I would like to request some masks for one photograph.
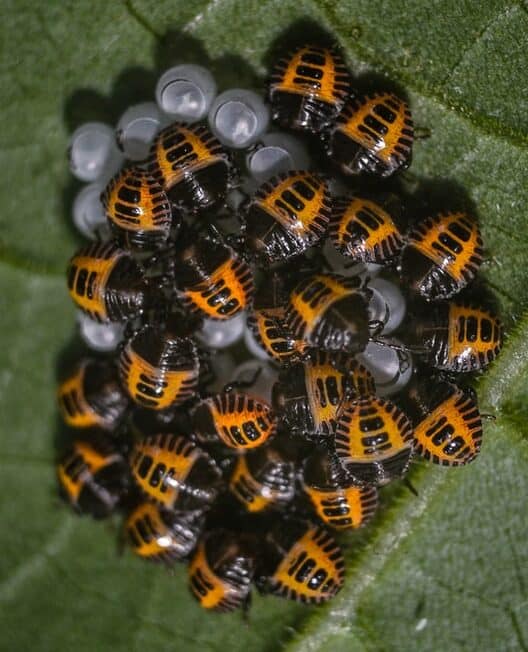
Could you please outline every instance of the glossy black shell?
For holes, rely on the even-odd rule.
[[[162,187],[176,206],[187,212],[195,213],[214,210],[224,203],[230,178],[231,170],[230,158],[226,151],[206,126],[202,124],[189,125],[175,122],[161,131],[152,145],[148,160],[147,171]]]
[[[197,388],[200,365],[196,346],[191,339],[178,336],[169,329],[147,325],[126,342],[120,354],[120,375],[122,383],[135,403],[151,409],[167,409],[192,398]]]
[[[367,370],[349,356],[339,351],[324,351],[311,349],[305,353],[302,360],[294,362],[281,368],[278,380],[272,388],[272,404],[279,417],[282,427],[291,432],[315,437],[320,436],[327,438],[334,434],[336,415],[327,415],[328,409],[333,407],[337,411],[345,399],[351,399],[374,392],[375,388],[373,379]],[[326,376],[316,372],[317,367],[328,367],[336,371]],[[313,410],[318,410],[320,414],[315,415]],[[338,379],[342,373],[341,383]],[[357,377],[354,372],[359,372]]]
[[[283,454],[278,446],[268,445],[247,452],[244,456],[240,456],[230,481],[230,491],[249,511],[256,511],[283,506],[291,501],[295,494],[295,464]]]
[[[129,401],[119,382],[115,363],[106,360],[86,359],[79,364],[74,372],[59,388],[59,406],[68,425],[75,427],[85,427],[77,422],[86,418],[94,423],[86,423],[87,427],[94,425],[107,431],[111,432],[120,424],[129,406]],[[92,416],[85,413],[84,405]]]
[[[119,452],[117,447],[101,432],[91,432],[89,438],[78,439],[69,446],[60,458],[58,466],[59,480],[59,493],[64,500],[70,503],[79,514],[87,514],[96,519],[104,519],[114,512],[125,495],[129,486],[129,471],[125,460]],[[92,449],[97,456],[106,460],[100,468],[92,473],[90,469],[90,453]],[[74,497],[70,489],[75,486],[79,489],[78,496]]]
[[[255,555],[256,551],[244,537],[224,529],[209,531],[203,538],[189,566],[189,583],[191,592],[203,607],[221,612],[229,612],[247,605],[255,570]]]

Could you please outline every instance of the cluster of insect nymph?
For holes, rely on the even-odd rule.
[[[408,103],[394,92],[359,93],[339,51],[331,45],[306,44],[286,53],[272,68],[265,99],[252,91],[234,88],[218,94],[211,72],[192,63],[174,67],[160,77],[154,102],[134,105],[122,116],[116,133],[103,123],[86,123],[73,134],[69,153],[72,172],[86,182],[74,205],[75,224],[93,241],[73,255],[67,271],[68,290],[77,307],[80,334],[92,352],[68,371],[57,392],[62,417],[73,433],[57,464],[61,494],[76,511],[98,518],[124,513],[123,539],[138,557],[168,564],[187,562],[189,588],[203,608],[224,612],[247,607],[253,590],[307,603],[322,603],[337,595],[346,573],[338,537],[369,522],[378,508],[380,488],[404,477],[414,459],[451,467],[467,465],[478,456],[482,439],[481,415],[469,380],[496,359],[502,345],[502,327],[495,309],[473,291],[484,249],[476,216],[459,206],[410,216],[404,198],[385,190],[384,181],[409,167],[415,134]]]

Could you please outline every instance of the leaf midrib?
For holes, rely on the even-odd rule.
[[[357,604],[362,593],[375,579],[405,539],[405,531],[399,538],[397,534],[403,528],[410,529],[412,523],[421,516],[431,499],[445,483],[447,474],[429,486],[431,493],[420,497],[424,500],[418,507],[411,496],[394,507],[376,530],[370,544],[354,561],[347,578],[350,584],[358,577],[358,594],[354,596],[353,604]],[[411,77],[388,63],[377,58],[375,51],[347,38],[347,47],[366,63],[400,81],[415,94],[436,103],[443,110],[453,112],[461,121],[468,121],[472,129],[512,148],[524,149],[528,140],[528,135],[514,130],[486,115],[467,107],[461,103],[447,102],[447,93],[436,93],[431,85],[415,77]],[[523,332],[527,332],[527,319],[523,318],[516,330],[516,334],[511,337],[500,361],[482,381],[479,392],[483,404],[487,403],[498,411],[528,366],[528,352],[523,355],[523,349],[517,346]],[[328,623],[327,616],[340,609],[331,604],[315,615],[307,617],[302,623],[300,636],[303,651],[317,649],[317,642],[325,638],[336,625],[336,621]],[[0,247],[0,261],[7,265],[36,276],[64,276],[63,272],[35,262],[25,261]],[[332,12],[317,5],[316,10],[331,24],[334,19],[333,30],[340,34],[339,23]],[[134,7],[136,21],[158,41],[162,37],[158,32],[149,30],[138,18],[144,20]],[[213,0],[196,15],[222,7],[222,3]],[[301,649],[296,638],[285,647],[289,650]],[[123,5],[133,7],[133,0],[123,0]],[[512,6],[521,6],[526,11],[523,4],[514,2]],[[508,380],[502,384],[501,375]],[[380,550],[387,552],[380,558]],[[420,475],[427,474],[427,468]],[[353,626],[360,630],[358,623]]]
[[[421,491],[418,504],[410,491],[407,498],[401,498],[398,503],[377,527],[367,547],[357,556],[349,567],[346,579],[347,586],[355,588],[352,599],[345,590],[348,599],[347,614],[351,612],[351,605],[358,604],[361,594],[377,577],[411,531],[412,525],[426,509],[428,504],[452,477],[451,473],[457,473],[457,469],[436,469],[443,473],[429,479],[428,484]],[[528,311],[517,323],[515,331],[506,343],[500,357],[483,378],[479,386],[480,405],[495,410],[497,417],[501,419],[501,407],[511,394],[514,387],[528,372],[528,348],[518,346],[518,342],[524,340],[524,335],[528,330]],[[322,641],[340,624],[339,607],[340,596],[335,601],[323,606],[320,610],[303,621],[299,632],[285,647],[285,652],[315,652]],[[424,465],[416,476],[420,478],[432,475],[433,467]],[[354,621],[354,629],[362,630],[361,625]],[[368,637],[368,633],[363,630],[364,634]]]

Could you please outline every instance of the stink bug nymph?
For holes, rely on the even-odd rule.
[[[369,322],[368,303],[372,292],[363,286],[361,280],[357,277],[346,278],[336,274],[318,274],[303,279],[292,291],[286,310],[285,323],[286,329],[292,333],[295,338],[302,339],[314,347],[331,350],[340,350],[354,354],[364,350],[369,339]]]
[[[423,347],[426,352],[425,356],[429,364],[438,369],[458,373],[466,373],[485,369],[498,355],[502,347],[503,335],[502,323],[493,310],[484,307],[474,301],[457,298],[459,299],[439,303],[433,306],[427,305],[419,305],[415,308],[413,330],[417,345]]]
[[[151,502],[142,502],[128,515],[125,525],[125,533],[131,548],[135,554],[144,559],[157,562],[162,562],[169,565],[175,562],[184,560],[195,548],[203,525],[203,518],[201,513],[196,511],[182,512],[173,512]]]
[[[254,291],[252,271],[248,264],[229,246],[221,241],[214,233],[206,235],[189,234],[182,247],[177,250],[174,263],[175,283],[187,308],[200,316],[220,320],[227,320],[244,310],[250,301]]]
[[[334,352],[312,349],[300,361],[288,364],[281,369],[278,382],[273,386],[273,406],[278,415],[282,426],[290,432],[294,432],[308,436],[329,438],[334,435],[338,413],[345,400],[374,393],[375,389],[374,379],[368,370],[360,364],[351,356],[342,352]]]
[[[413,124],[409,108],[406,102],[391,92],[377,92],[358,98],[352,98],[344,105],[332,128],[328,151],[331,157],[345,174],[353,174],[367,172],[386,177],[401,169],[405,169],[411,164],[412,148],[414,135]]]
[[[295,492],[295,468],[293,462],[285,457],[279,448],[273,444],[258,448],[238,457],[229,484],[230,491],[245,508],[249,512],[260,512],[273,508],[282,507],[293,499]]]
[[[226,391],[202,400],[194,410],[193,419],[197,435],[200,441],[204,443],[222,442],[227,447],[240,450],[254,448],[262,445],[275,434],[277,420],[270,405],[263,400],[253,395],[237,391]]]
[[[447,299],[458,293],[473,280],[483,259],[483,245],[477,221],[465,212],[445,212],[427,218],[413,227],[407,237],[407,243],[402,253],[401,263],[402,282],[427,300]]]
[[[357,262],[370,263],[385,265],[390,264],[397,258],[404,243],[404,238],[400,231],[401,207],[399,199],[394,195],[386,194],[374,199],[362,194],[354,194],[335,201],[329,229],[330,240],[336,249],[343,255]]]
[[[340,462],[345,471],[359,482],[382,485],[405,474],[408,469],[411,457],[413,433],[412,426],[406,415],[395,405],[387,400],[372,396],[362,398],[345,405],[339,416],[336,430],[335,449]]]
[[[109,321],[121,322],[139,317],[154,300],[155,289],[145,275],[144,271],[128,252],[120,248],[115,241],[105,243],[95,242],[80,250],[70,261],[67,274],[69,293],[76,305],[93,320],[101,323]]]
[[[196,346],[191,339],[179,336],[168,328],[157,328],[147,324],[126,342],[120,354],[119,367],[121,382],[134,402],[143,407],[158,410],[169,408],[183,403],[192,397],[197,389],[200,365]]]
[[[326,232],[331,214],[331,198],[326,182],[317,174],[301,171],[291,171],[279,175],[264,183],[257,191],[249,203],[244,215],[245,229],[245,241],[248,248],[256,257],[268,265],[286,261],[302,253],[308,248],[319,242]]]
[[[200,509],[212,504],[217,497],[221,481],[221,473],[215,462],[208,454],[185,437],[167,433],[149,436],[134,445],[129,458],[132,475],[139,488],[150,498],[167,509]]]
[[[142,169],[138,167],[130,167],[119,172],[109,183],[102,196],[102,200],[108,220],[118,240],[128,247],[143,249],[156,248],[161,246],[168,240],[173,224],[173,213],[168,197],[159,183]]]
[[[176,206],[189,212],[210,211],[217,208],[223,204],[227,192],[231,168],[229,156],[207,127],[201,124],[191,125],[175,123],[160,131],[152,146],[146,171],[156,180]]]
[[[421,457],[443,466],[459,466],[472,462],[480,452],[482,440],[482,421],[475,392],[471,389],[462,389],[451,383],[434,378],[428,382],[419,376],[407,391],[410,408],[408,412],[414,424],[414,451]]]
[[[220,612],[229,612],[241,607],[247,609],[249,602],[251,586],[255,570],[255,551],[254,546],[247,538],[225,530],[213,530],[206,534],[201,540],[188,568],[190,590],[203,608]]]
[[[281,126],[319,134],[337,115],[343,106],[346,99],[352,92],[351,77],[341,57],[336,50],[314,45],[306,45],[298,48],[288,55],[278,60],[271,73],[268,95],[272,108],[272,116]]]
[[[372,519],[378,506],[378,491],[375,486],[358,486],[347,477],[335,456],[319,449],[306,459],[303,467],[302,486],[318,517],[328,526],[340,530],[362,527]]]
[[[113,363],[104,361],[85,359],[78,364],[74,370],[60,385],[58,391],[58,403],[61,414],[66,424],[71,427],[84,429],[95,427],[108,431],[113,431],[119,424],[123,418],[128,407],[129,402],[118,381],[117,370]]]
[[[110,515],[118,505],[123,497],[128,485],[128,472],[125,460],[111,441],[101,433],[91,433],[90,439],[78,439],[74,441],[61,458],[57,467],[57,471],[61,495],[81,514],[89,514],[96,518],[104,518]]]
[[[265,539],[266,549],[257,580],[257,586],[263,592],[304,603],[319,604],[334,597],[344,582],[344,561],[341,549],[330,534],[322,527],[309,523],[285,519],[276,523],[268,533]]]
[[[283,272],[275,271],[270,277],[266,277],[256,291],[249,311],[247,324],[257,342],[272,359],[281,364],[288,361],[298,359],[304,352],[306,345],[302,339],[298,339],[288,332],[284,325],[284,320],[288,298],[288,294]]]

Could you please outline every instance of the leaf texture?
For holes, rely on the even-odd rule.
[[[438,0],[433,3],[411,0],[389,3],[378,0],[197,0],[189,2],[131,0],[111,2],[6,0],[1,6],[0,74],[3,78],[3,126],[0,141],[2,211],[0,215],[0,414],[2,419],[0,519],[4,540],[0,562],[0,650],[69,651],[171,650],[336,651],[528,650],[528,579],[526,499],[528,476],[527,412],[528,320],[522,316],[527,303],[528,110],[528,12],[524,2]],[[65,291],[64,264],[80,241],[70,224],[71,202],[79,186],[70,180],[66,162],[68,136],[83,120],[101,119],[113,124],[128,105],[151,98],[158,72],[178,62],[197,61],[212,67],[221,88],[260,85],[270,44],[294,26],[309,20],[333,33],[345,51],[360,88],[375,80],[394,83],[408,93],[416,125],[432,132],[430,138],[416,142],[414,163],[405,181],[437,196],[461,192],[479,213],[489,256],[485,277],[501,298],[509,336],[503,355],[478,385],[482,407],[497,418],[486,425],[482,455],[468,468],[449,470],[418,464],[413,472],[418,498],[399,486],[385,497],[385,508],[366,531],[346,537],[347,584],[336,600],[323,608],[310,608],[256,596],[247,625],[239,615],[217,616],[202,613],[187,593],[183,568],[172,574],[116,552],[117,524],[103,525],[75,517],[56,505],[53,463],[59,429],[54,397],[58,364],[72,353],[75,314]]]

